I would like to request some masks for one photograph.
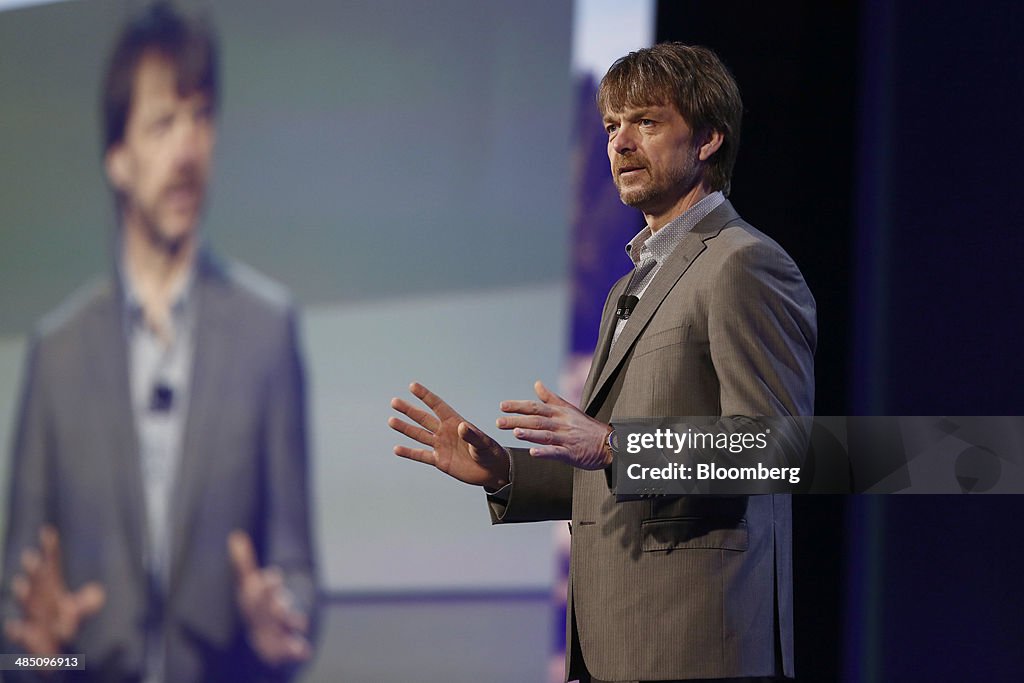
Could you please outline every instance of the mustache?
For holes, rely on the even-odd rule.
[[[616,162],[613,166],[613,171],[616,176],[627,170],[650,169],[646,160],[638,157],[631,156]]]
[[[197,194],[202,194],[205,188],[205,186],[198,172],[186,171],[173,178],[164,188],[162,194],[165,196],[180,191],[188,191]]]

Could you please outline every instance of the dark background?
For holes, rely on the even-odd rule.
[[[736,75],[745,101],[744,128],[731,199],[746,219],[777,239],[799,263],[818,304],[817,415],[1020,415],[1024,406],[1024,365],[1018,352],[1022,313],[1024,203],[1020,197],[1024,76],[1021,41],[1024,17],[1018,2],[922,3],[869,0],[859,3],[659,2],[656,37],[713,47]],[[799,496],[794,498],[797,665],[798,681],[1020,681],[1024,675],[1024,561],[1018,517],[1024,510],[1019,496]]]

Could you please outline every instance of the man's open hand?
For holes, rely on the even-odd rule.
[[[515,415],[498,418],[497,425],[500,429],[513,430],[514,437],[540,445],[529,449],[533,457],[557,460],[581,469],[592,470],[602,469],[611,463],[611,453],[606,447],[610,426],[590,417],[537,381],[534,387],[540,401],[526,400],[505,401],[501,403],[501,411]]]
[[[228,547],[230,559],[235,571],[237,582],[237,601],[247,629],[250,644],[259,656],[266,664],[274,666],[305,661],[312,655],[312,648],[306,636],[309,626],[307,616],[295,609],[289,592],[285,585],[281,571],[277,568],[259,568],[250,536],[242,531],[233,531],[228,538]]]
[[[439,397],[420,384],[414,383],[409,386],[412,394],[421,400],[431,411],[424,410],[398,398],[391,400],[391,406],[414,422],[413,424],[396,417],[389,418],[388,423],[391,428],[428,447],[427,449],[395,446],[394,453],[398,456],[432,465],[443,472],[463,482],[498,489],[509,483],[509,457],[507,451],[490,437],[468,422]]]
[[[53,526],[46,525],[39,531],[40,550],[29,549],[24,551],[21,557],[22,572],[12,579],[12,591],[22,611],[22,619],[8,619],[4,626],[6,637],[32,654],[44,656],[59,654],[77,635],[82,621],[98,612],[105,602],[105,591],[99,583],[88,583],[75,592],[69,591],[63,577],[59,534]]]

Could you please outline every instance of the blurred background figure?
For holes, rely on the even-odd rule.
[[[169,682],[286,679],[309,657],[316,596],[309,509],[304,378],[295,315],[286,291],[241,264],[218,258],[203,246],[199,231],[210,176],[218,99],[218,47],[210,27],[158,2],[132,18],[121,31],[108,66],[101,95],[105,173],[115,196],[119,224],[113,241],[111,274],[78,292],[42,322],[30,342],[12,455],[3,581],[4,652],[81,653],[86,668],[74,680]]]

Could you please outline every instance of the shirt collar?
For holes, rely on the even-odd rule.
[[[625,247],[628,256],[637,265],[644,259],[653,258],[659,263],[663,262],[688,233],[704,218],[725,201],[722,191],[715,191],[706,196],[656,232],[652,232],[649,226],[645,226]]]

